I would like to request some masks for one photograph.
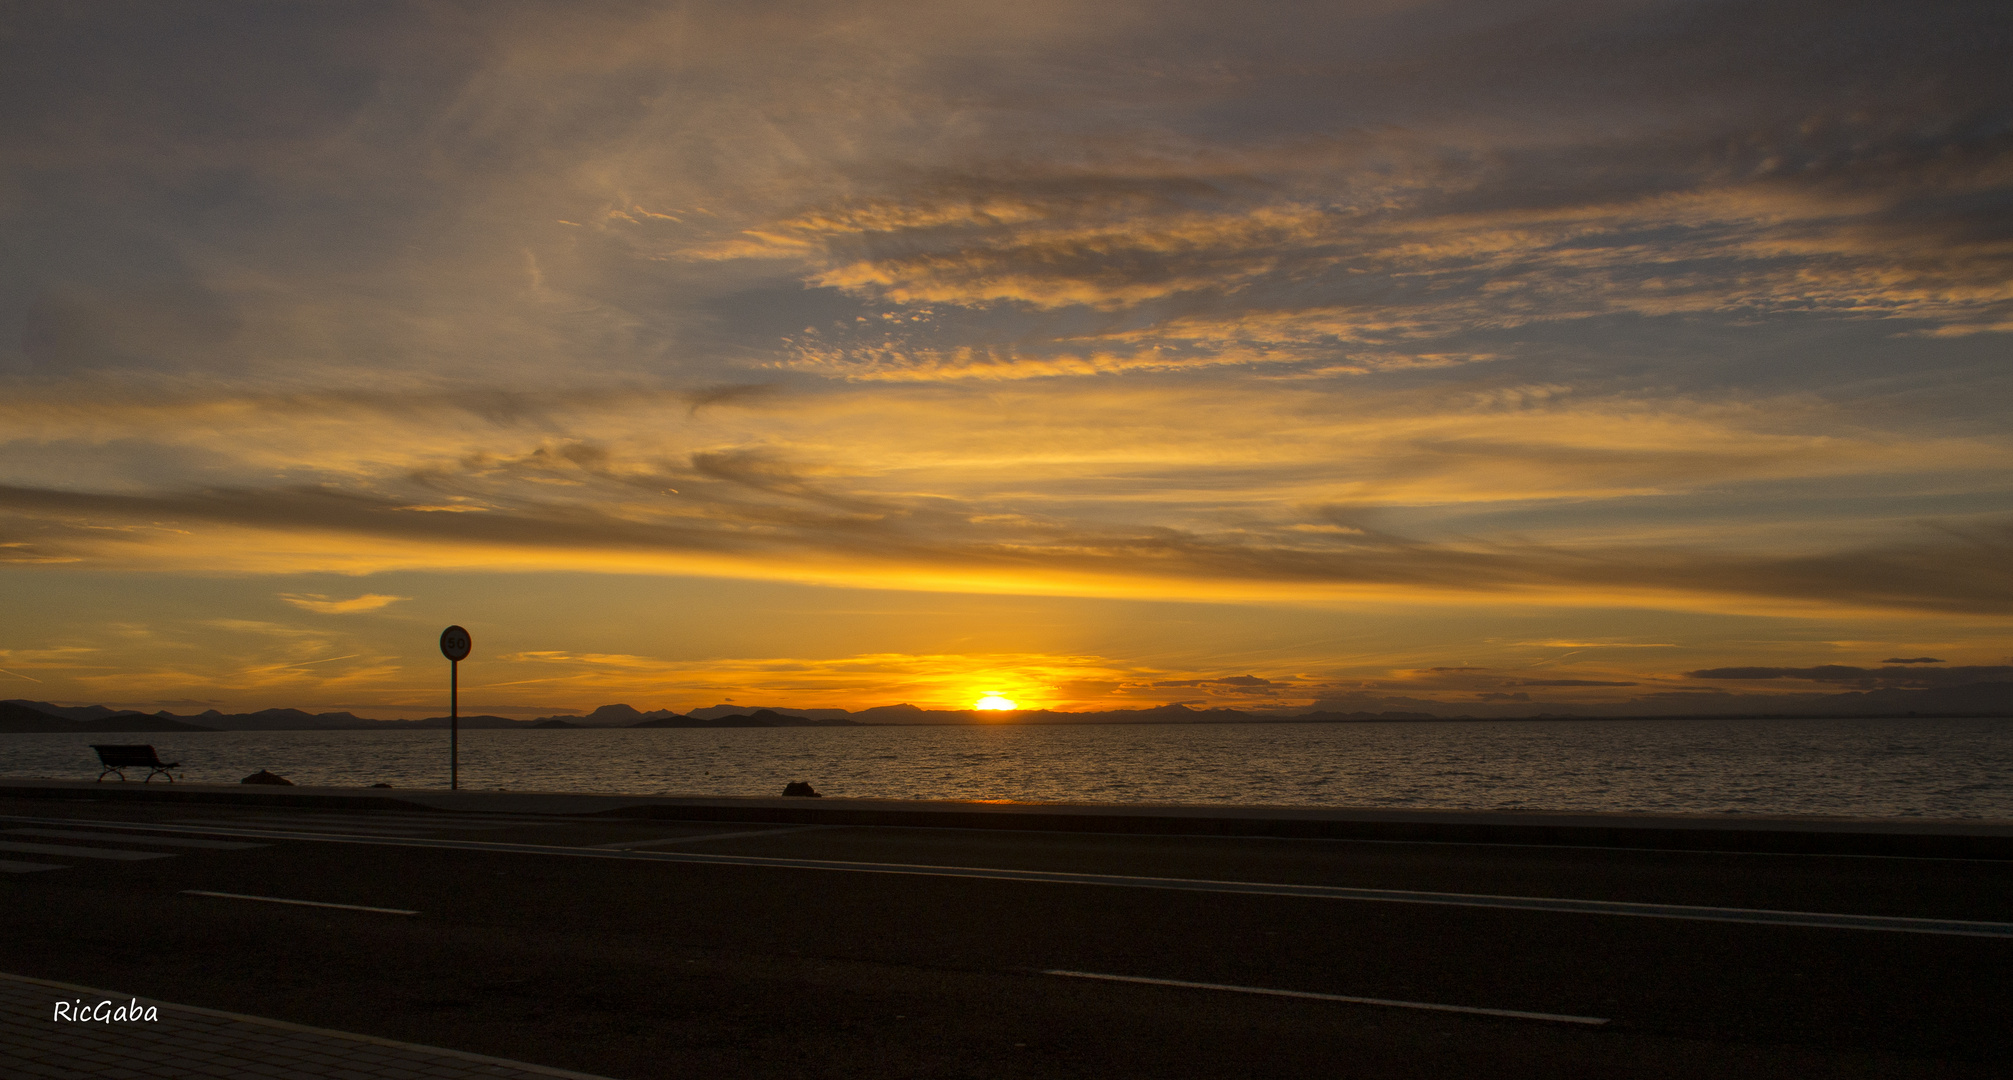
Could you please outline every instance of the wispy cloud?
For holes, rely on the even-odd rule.
[[[1962,531],[1934,530],[1906,542],[1792,555],[1746,556],[1644,546],[1559,548],[1511,541],[1440,543],[1344,532],[1106,528],[983,514],[940,498],[919,503],[840,493],[796,473],[757,460],[696,469],[720,489],[690,512],[676,502],[664,511],[554,500],[496,513],[450,516],[414,509],[403,500],[313,489],[283,492],[217,491],[170,497],[110,496],[0,487],[0,511],[50,511],[108,519],[176,520],[197,527],[180,535],[244,529],[271,550],[275,533],[306,532],[345,538],[334,558],[298,551],[296,569],[326,569],[350,559],[398,565],[534,565],[686,572],[711,566],[752,575],[822,576],[835,581],[900,583],[907,574],[920,585],[1115,595],[1146,594],[1178,581],[1195,595],[1279,595],[1311,587],[1333,596],[1477,594],[1583,603],[1700,606],[1768,602],[1862,610],[1895,609],[1996,616],[2013,597],[2013,525],[1987,522]],[[65,537],[74,550],[131,560],[150,556],[126,533],[113,542],[76,530]],[[162,544],[154,554],[171,563],[192,550]]]
[[[658,701],[674,696],[688,708],[728,699],[814,706],[857,707],[868,688],[878,703],[905,702],[934,709],[965,709],[984,694],[1003,694],[1029,708],[1126,707],[1129,702],[1150,708],[1162,702],[1163,696],[1127,697],[1128,687],[1145,688],[1155,671],[1098,656],[1036,653],[920,654],[880,653],[828,658],[781,657],[672,661],[642,656],[536,651],[508,657],[521,668],[552,672],[498,685],[599,695],[620,690]]]
[[[367,593],[348,599],[339,600],[318,594],[279,594],[283,601],[298,608],[324,614],[345,614],[379,610],[393,603],[411,598],[382,594]]]

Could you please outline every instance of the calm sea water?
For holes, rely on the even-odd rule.
[[[469,788],[697,795],[778,795],[786,782],[803,778],[829,795],[895,798],[1277,805],[2013,818],[2013,719],[1523,722],[1093,726],[467,731],[460,736],[461,778]],[[0,735],[0,775],[90,779],[98,773],[91,741],[150,741],[193,782],[231,782],[263,767],[304,784],[446,787],[446,732],[173,732],[132,736]]]

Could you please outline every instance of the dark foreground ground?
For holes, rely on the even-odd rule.
[[[2005,1077],[2013,1067],[2013,937],[1917,933],[855,871],[834,868],[586,858],[556,850],[638,843],[644,851],[1066,872],[2013,922],[2013,860],[1781,854],[1548,845],[1116,834],[1060,830],[832,827],[631,817],[543,815],[531,799],[506,817],[387,805],[258,806],[16,796],[0,801],[0,843],[166,852],[174,857],[114,860],[0,849],[0,859],[62,865],[61,869],[0,874],[0,971],[618,1077]],[[1603,1018],[1598,1026],[1072,978],[1058,970]],[[393,915],[186,895],[191,889],[418,911]],[[162,836],[262,845],[227,849],[164,846]],[[112,823],[171,824],[183,832],[148,832]]]

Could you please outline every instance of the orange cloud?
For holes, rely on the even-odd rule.
[[[336,600],[320,594],[281,594],[281,599],[288,604],[310,611],[325,614],[344,614],[378,610],[396,602],[411,598],[382,594],[366,593],[346,600]]]

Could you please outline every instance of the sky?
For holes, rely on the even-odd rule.
[[[2001,3],[1584,2],[1138,3],[62,3],[26,0],[0,14],[0,697],[184,712],[289,707],[393,718],[444,712],[443,625],[470,628],[461,708],[523,717],[607,705],[963,708],[991,693],[1033,709],[1369,707],[1404,699],[1501,710],[1935,685],[2013,676],[2013,14]]]

